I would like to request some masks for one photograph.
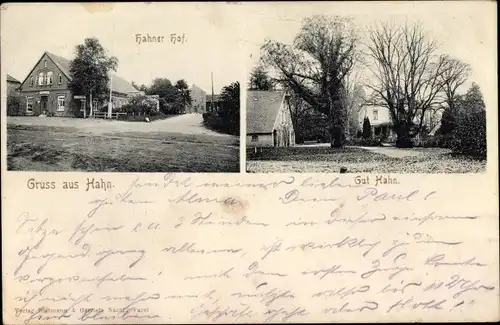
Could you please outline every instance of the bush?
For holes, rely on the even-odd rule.
[[[379,135],[374,137],[366,138],[358,138],[349,140],[347,143],[349,145],[361,146],[372,147],[382,146],[382,139]]]
[[[11,116],[15,116],[24,115],[24,111],[22,108],[20,97],[11,95],[7,97],[7,115]]]
[[[457,118],[452,140],[450,146],[454,153],[470,156],[479,159],[486,159],[487,150],[486,141],[486,114],[485,110],[481,110],[477,111],[460,113]]]
[[[239,121],[235,121],[236,119],[231,116],[218,114],[217,112],[207,112],[203,114],[203,125],[208,128],[218,132],[235,135],[239,135]]]
[[[228,131],[230,131],[228,126],[224,118],[223,117],[218,115],[214,112],[206,112],[208,113],[203,113],[203,123],[207,128],[220,132],[227,133],[231,133]]]
[[[452,135],[445,135],[437,134],[433,136],[428,136],[424,138],[414,140],[414,146],[416,147],[433,148],[448,148],[450,143],[452,139]]]
[[[117,118],[120,120],[138,122],[145,122],[146,118],[146,115],[121,115]],[[165,119],[173,115],[166,115],[161,112],[156,112],[148,116],[151,122],[152,121],[163,119]]]
[[[127,115],[139,115],[152,116],[158,113],[157,109],[157,105],[155,100],[147,96],[138,95],[140,96],[135,96],[131,98],[129,102],[118,109],[117,111],[127,113]]]

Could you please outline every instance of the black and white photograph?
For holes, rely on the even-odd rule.
[[[356,15],[355,5],[331,7],[331,12],[303,8],[285,15],[279,15],[279,5],[272,11],[257,14],[260,29],[256,27],[249,42],[250,62],[247,75],[246,122],[246,171],[253,173],[281,172],[336,173],[473,173],[484,172],[486,168],[486,118],[487,106],[483,86],[488,85],[487,72],[496,69],[495,56],[487,57],[476,55],[488,52],[484,40],[494,39],[494,32],[481,25],[481,12],[465,5],[456,7],[446,2],[436,2],[433,11],[418,3],[387,10],[387,14]]]
[[[239,49],[232,30],[220,28],[204,10],[183,10],[181,6],[172,6],[172,10],[157,12],[153,7],[145,5],[133,11],[110,4],[91,6],[85,12],[80,5],[68,4],[21,4],[9,8],[9,13],[2,25],[2,65],[7,86],[7,168],[12,171],[155,172],[239,172],[240,94],[240,79]],[[29,23],[18,17],[55,17]],[[63,8],[64,15],[57,14]]]

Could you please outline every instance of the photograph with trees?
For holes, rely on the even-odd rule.
[[[218,132],[239,136],[240,132],[240,83],[236,81],[228,85],[223,87],[220,96],[220,106],[216,109],[211,110],[203,114],[203,123],[208,128]],[[206,103],[210,105],[212,103]]]
[[[102,46],[97,38],[86,38],[84,43],[76,46],[76,56],[70,63],[70,71],[72,79],[68,86],[74,94],[85,95],[89,111],[88,115],[92,116],[98,108],[93,106],[97,103],[99,107],[106,107],[109,101],[110,91],[109,86],[118,67],[119,61],[116,57],[108,55],[106,49]],[[130,83],[139,93],[129,99],[125,105],[114,107],[113,112],[123,114],[124,119],[144,121],[145,119],[152,120],[185,113],[187,106],[191,104],[191,98],[188,83],[183,79],[178,80],[173,84],[168,78],[155,78],[150,85],[138,85],[134,82]],[[159,103],[159,111],[155,100],[151,95],[157,96]],[[83,111],[85,118],[88,111]],[[75,114],[79,114],[78,110]]]
[[[155,78],[149,86],[143,84],[139,85],[132,81],[132,86],[138,90],[144,93],[144,95],[140,95],[133,99],[128,103],[120,108],[120,111],[126,112],[129,117],[141,119],[141,117],[146,116],[150,119],[166,118],[168,117],[186,113],[186,109],[192,102],[190,91],[187,81],[183,79],[177,80],[174,84],[167,78]],[[159,105],[159,111],[156,110],[156,102],[151,99],[152,94],[158,97]]]
[[[417,154],[423,157],[430,157],[439,151],[440,159],[473,159],[481,161],[486,160],[486,109],[480,87],[470,79],[472,70],[469,64],[442,50],[439,42],[435,41],[420,21],[397,23],[393,21],[381,21],[364,26],[356,22],[355,17],[315,15],[304,19],[292,43],[288,43],[267,39],[262,43],[260,60],[251,72],[247,89],[268,91],[285,90],[290,96],[290,112],[295,133],[296,147],[288,150],[298,152],[307,145],[309,160],[315,146],[320,153],[340,154],[350,149],[370,147],[370,154],[378,147],[384,147],[400,156]],[[386,121],[382,124],[377,115],[366,112],[385,111]],[[428,148],[437,148],[441,150],[424,150]],[[328,143],[330,152],[324,147]],[[265,159],[272,159],[273,153]],[[256,155],[249,159],[259,159]]]

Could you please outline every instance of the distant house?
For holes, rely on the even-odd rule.
[[[292,121],[290,113],[288,96],[285,91],[247,91],[247,135],[246,139],[247,147],[285,147],[295,145],[295,135]]]
[[[206,95],[206,110],[207,112],[216,111],[221,107],[222,102],[221,98],[219,94],[214,94],[213,96],[211,95]]]
[[[191,101],[191,105],[188,106],[186,110],[187,113],[204,113],[206,110],[206,98],[207,96],[205,91],[199,87],[197,85],[193,84],[190,90]]]
[[[70,72],[70,60],[45,51],[41,57],[31,70],[20,86],[20,92],[26,115],[31,115],[50,114],[56,116],[83,116],[88,114],[83,114],[84,110],[89,111],[89,107],[87,107],[88,98],[83,94],[73,94],[68,85],[72,79]],[[118,108],[126,104],[131,96],[141,94],[129,82],[115,75],[110,76],[110,80],[112,91],[112,108]],[[108,103],[100,103],[93,101],[93,108],[97,111],[102,110],[106,110]]]
[[[16,95],[18,95],[18,89],[20,86],[21,84],[22,83],[10,75],[8,73],[7,75],[7,96]]]
[[[395,138],[396,134],[393,128],[393,122],[388,108],[380,106],[363,106],[358,114],[360,127],[362,129],[364,118],[368,117],[370,124],[372,128],[372,134],[375,136],[379,136],[389,138]],[[426,110],[424,118],[423,125],[428,128],[427,133],[432,134],[436,127],[434,121],[438,118],[435,113],[430,110]],[[415,123],[419,123],[419,117],[415,117]]]
[[[363,129],[363,122],[366,117],[369,119],[372,130],[372,135],[376,136],[389,137],[394,137],[395,135],[392,125],[392,120],[389,111],[386,107],[376,106],[363,106],[360,111],[359,116],[360,129]]]

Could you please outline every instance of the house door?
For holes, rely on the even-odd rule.
[[[41,96],[40,103],[40,109],[42,114],[47,114],[48,110],[47,105],[48,107],[48,96]]]
[[[273,130],[273,143],[274,147],[278,146],[278,137],[277,130]]]
[[[85,99],[80,99],[79,102],[79,106],[78,117],[82,117],[86,116],[85,112],[86,108],[86,103]]]

